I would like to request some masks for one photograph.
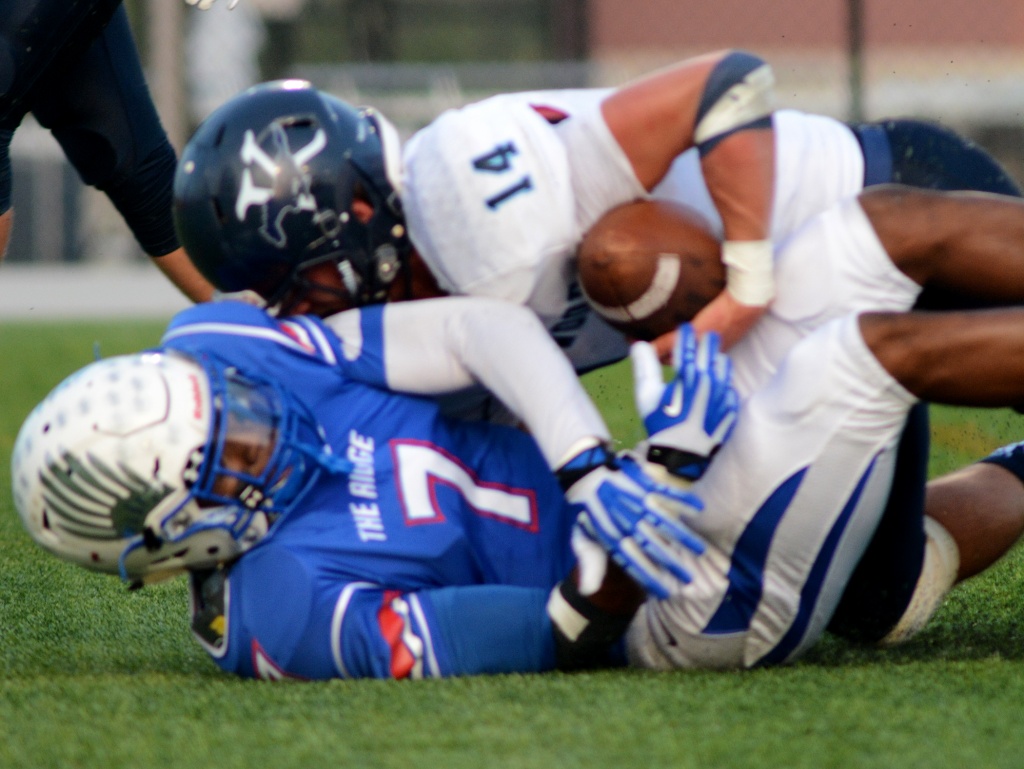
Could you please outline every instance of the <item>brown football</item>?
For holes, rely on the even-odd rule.
[[[581,286],[592,308],[614,327],[635,338],[649,340],[673,330],[681,323],[688,321],[725,287],[725,272],[720,260],[720,243],[705,218],[694,210],[673,201],[650,199],[628,203],[607,212],[585,235],[578,251],[578,272]]]

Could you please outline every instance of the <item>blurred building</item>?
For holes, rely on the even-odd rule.
[[[244,85],[255,62],[260,77],[302,76],[350,101],[377,105],[408,135],[444,109],[502,91],[620,84],[635,76],[684,57],[724,47],[742,47],[761,54],[774,63],[780,104],[844,118],[908,115],[942,120],[988,146],[1018,177],[1024,179],[1024,8],[1022,0],[980,0],[971,4],[947,0],[627,0],[238,0],[248,11],[226,12],[227,0],[220,0],[205,21],[215,53],[205,55],[189,48],[188,29],[195,29],[197,11],[176,0],[128,0],[158,105],[168,126],[186,125],[183,134],[233,88]],[[124,258],[124,239],[107,233],[112,224],[101,203],[76,203],[65,182],[28,183],[22,179],[68,179],[58,152],[33,147],[20,154],[18,143],[12,149],[16,163],[15,206],[48,211],[47,226],[37,226],[31,212],[20,215],[12,258],[108,260]],[[253,11],[262,16],[263,34],[253,32]],[[59,225],[51,224],[58,210],[69,212]],[[185,87],[188,60],[193,70],[191,87]],[[225,61],[223,57],[244,56],[246,61]],[[105,223],[98,237],[95,222]],[[172,35],[167,25],[181,25]]]
[[[944,0],[722,0],[710,3],[693,0],[590,0],[590,51],[594,59],[630,73],[697,52],[735,45],[753,50],[773,61],[779,78],[781,98],[794,105],[842,116],[850,112],[850,75],[860,74],[864,113],[870,117],[912,113],[964,124],[1019,123],[1024,98],[1024,4],[1017,0],[985,0],[970,4]]]

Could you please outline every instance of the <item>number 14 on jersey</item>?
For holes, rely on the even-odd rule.
[[[512,159],[520,153],[513,142],[508,142],[497,146],[491,151],[474,159],[473,166],[476,171],[495,174],[507,174],[514,171]],[[511,184],[485,200],[488,209],[495,210],[514,196],[532,189],[532,181],[530,175],[526,174],[511,182]]]

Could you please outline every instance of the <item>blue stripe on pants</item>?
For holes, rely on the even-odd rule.
[[[829,568],[835,555],[840,540],[860,500],[867,482],[875,466],[877,455],[862,476],[820,549],[801,592],[800,607],[792,625],[786,634],[776,647],[759,661],[758,665],[768,665],[783,662],[799,645],[806,633],[815,607],[819,598]]]
[[[763,592],[764,568],[769,548],[775,532],[784,514],[796,493],[806,472],[806,467],[793,475],[778,487],[755,514],[736,543],[728,576],[729,586],[718,609],[702,632],[708,634],[727,634],[747,631]]]

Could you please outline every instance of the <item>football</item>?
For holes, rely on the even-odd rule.
[[[606,212],[584,236],[577,254],[580,285],[592,308],[614,327],[635,339],[652,340],[688,321],[725,287],[725,272],[720,260],[720,243],[707,220],[696,211],[676,202],[648,198],[625,204]]]

